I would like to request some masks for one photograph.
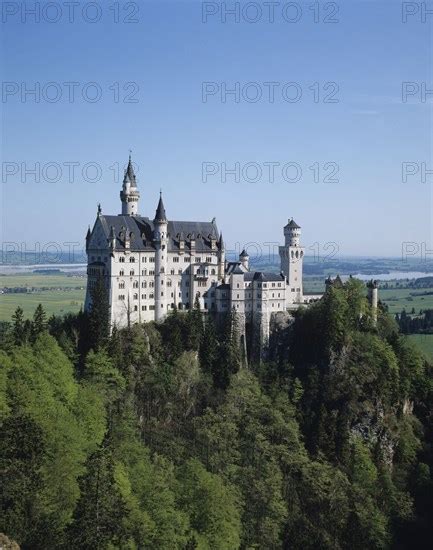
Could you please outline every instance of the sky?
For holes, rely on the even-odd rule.
[[[80,2],[75,6],[62,2],[39,2],[40,15],[25,12],[36,2],[3,2],[1,49],[2,99],[2,177],[0,238],[3,243],[19,243],[28,250],[44,248],[49,243],[83,243],[88,225],[94,223],[98,202],[105,214],[120,214],[120,190],[123,171],[131,149],[141,195],[139,213],[153,218],[161,189],[169,219],[210,221],[214,216],[230,250],[254,245],[264,252],[284,238],[282,228],[292,216],[302,228],[302,241],[307,250],[325,257],[331,242],[336,244],[338,255],[402,256],[402,247],[421,258],[424,249],[433,251],[431,187],[433,176],[432,135],[433,78],[432,51],[433,14],[424,13],[422,3],[382,2],[264,2],[187,2],[159,0],[155,2]]]

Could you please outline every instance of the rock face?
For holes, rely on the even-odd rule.
[[[5,534],[1,533],[0,534],[0,549],[5,550],[20,550],[20,546],[14,541],[8,538]]]

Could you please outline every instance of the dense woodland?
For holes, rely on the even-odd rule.
[[[261,549],[428,549],[433,539],[433,424],[433,369],[399,332],[396,322],[382,310],[375,324],[362,283],[351,278],[342,288],[329,287],[323,300],[297,313],[294,323],[272,335],[266,360],[245,366],[240,349],[236,316],[231,313],[219,323],[195,309],[186,313],[175,311],[161,324],[150,323],[108,333],[108,304],[102,285],[95,286],[93,312],[47,319],[42,307],[37,308],[33,321],[25,321],[18,307],[8,329],[1,332],[1,436],[2,508],[0,531],[23,549],[115,549],[210,550]]]

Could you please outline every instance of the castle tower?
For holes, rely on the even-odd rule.
[[[167,235],[168,225],[166,214],[162,198],[161,192],[154,220],[154,231],[153,240],[155,247],[155,307],[155,321],[162,320],[166,312],[166,288],[167,256],[168,252],[167,247],[168,239]]]
[[[303,275],[303,260],[305,249],[300,245],[301,227],[291,218],[288,222],[284,229],[285,245],[279,247],[279,251],[281,263],[281,271],[286,276],[288,284],[288,303],[302,302],[303,298],[303,285],[302,281]]]
[[[249,271],[249,256],[245,249],[243,249],[243,250],[239,256],[239,260],[241,263],[241,264],[246,271]]]
[[[222,233],[221,231],[218,243],[218,280],[222,281],[223,279],[224,281],[225,273],[225,247],[223,239]]]
[[[138,204],[140,196],[137,186],[135,173],[134,172],[130,154],[128,165],[125,173],[121,192],[120,193],[120,197],[122,204],[122,215],[127,216],[134,216],[138,215]]]

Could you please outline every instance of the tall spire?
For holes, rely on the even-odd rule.
[[[130,153],[127,167],[125,171],[123,183],[120,195],[122,206],[122,215],[134,216],[138,215],[138,204],[140,196],[137,186],[136,178],[133,167],[131,156]]]
[[[165,209],[162,197],[162,191],[160,191],[160,196],[155,216],[154,221],[155,222],[166,222],[167,220]]]
[[[128,163],[127,168],[126,168],[123,182],[124,182],[125,185],[128,181],[130,183],[131,187],[137,187],[136,181],[136,177],[134,171],[131,157],[130,153]]]
[[[220,234],[218,245],[219,243],[219,248],[220,250],[224,250],[225,245],[224,244],[222,232]]]

